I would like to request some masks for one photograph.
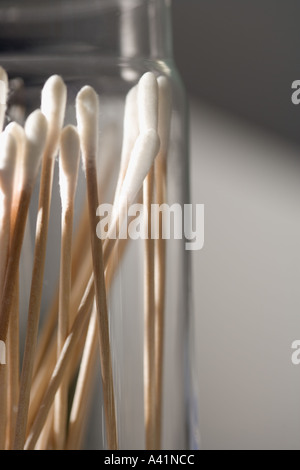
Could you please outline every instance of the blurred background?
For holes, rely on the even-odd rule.
[[[300,67],[298,47],[300,37],[299,20],[300,6],[297,0],[278,2],[267,0],[244,2],[237,0],[173,0],[173,21],[175,58],[189,94],[191,145],[191,194],[193,203],[205,203],[205,245],[203,251],[192,253],[195,338],[194,370],[197,383],[202,449],[300,449],[300,366],[291,365],[292,342],[300,337],[300,223],[299,212],[300,190],[300,107],[291,104],[292,82],[300,78]]]

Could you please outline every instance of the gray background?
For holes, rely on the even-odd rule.
[[[193,319],[195,326],[194,364],[200,414],[200,430],[203,449],[300,449],[300,368],[291,364],[291,343],[300,337],[300,248],[300,231],[299,205],[300,197],[300,108],[291,104],[291,82],[300,78],[299,45],[300,4],[297,0],[279,1],[266,0],[242,2],[238,0],[173,0],[175,57],[189,93],[191,113],[191,182],[193,203],[205,203],[205,248],[193,255],[193,282],[194,300]]]

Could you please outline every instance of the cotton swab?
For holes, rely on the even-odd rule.
[[[22,179],[20,189],[20,201],[16,216],[15,225],[13,232],[3,292],[0,311],[0,339],[5,342],[7,335],[8,324],[14,297],[14,289],[18,272],[19,262],[29,205],[33,188],[41,161],[41,157],[45,143],[47,131],[47,121],[40,111],[36,109],[27,119],[25,126],[26,143],[25,147],[22,172]]]
[[[0,218],[0,301],[2,292],[3,292],[5,276],[9,253],[11,217],[11,210],[13,195],[13,186],[16,158],[16,152],[17,148],[15,140],[12,136],[2,133],[0,136]],[[6,430],[7,418],[7,365],[0,365],[0,447],[2,451],[5,447]]]
[[[0,193],[1,197],[0,201],[1,205],[0,218],[0,247],[1,245],[0,254],[0,298],[3,288],[8,257],[9,244],[11,225],[11,212],[13,196],[15,168],[16,164],[17,145],[15,139],[12,135],[3,132],[0,136]]]
[[[157,81],[155,75],[151,72],[146,72],[141,78],[138,85],[138,115],[139,129],[141,133],[149,129],[153,129],[157,130],[158,122],[158,86]]]
[[[139,87],[135,86],[128,92],[125,103],[125,107],[123,129],[123,140],[119,174],[115,194],[114,201],[117,202],[119,198],[123,182],[128,166],[132,149],[139,134],[138,112],[137,103],[137,96],[138,88]]]
[[[26,142],[22,167],[22,179],[20,189],[20,201],[15,220],[8,261],[0,309],[0,339],[5,342],[7,338],[8,326],[15,299],[15,288],[17,281],[19,263],[27,216],[33,188],[40,164],[42,153],[46,138],[47,128],[47,122],[41,112],[37,110],[30,115],[27,120],[25,126]]]
[[[41,106],[41,110],[47,119],[48,125],[48,131],[43,161],[40,188],[39,209],[36,230],[34,261],[29,306],[26,340],[20,384],[20,394],[15,441],[14,445],[15,449],[22,449],[25,441],[26,428],[34,359],[38,328],[43,282],[50,208],[52,189],[54,162],[58,144],[60,133],[63,123],[66,104],[66,87],[62,79],[58,76],[54,75],[47,80],[42,91]]]
[[[162,229],[162,216],[160,212],[158,232],[159,230],[159,234],[158,238],[155,242],[155,337],[155,392],[156,400],[155,423],[155,449],[159,450],[161,448],[162,408],[163,370],[164,344],[164,329],[165,291],[166,287],[165,283],[166,269],[166,243],[163,238]],[[155,162],[155,180],[156,202],[159,206],[166,203],[166,175],[167,156],[169,147],[172,104],[172,92],[170,82],[166,77],[160,76],[158,79],[159,101],[158,120],[158,131],[161,143],[160,150]]]
[[[58,358],[64,343],[69,331],[70,304],[71,288],[71,263],[72,241],[74,210],[74,202],[77,183],[80,154],[80,146],[79,137],[76,129],[72,126],[67,126],[62,132],[60,143],[60,189],[62,205],[62,227],[61,250],[60,275],[59,305],[58,324],[58,337],[57,346]],[[68,391],[67,382],[63,381],[55,399],[54,428],[54,436],[55,448],[61,450],[64,448],[66,436],[66,429],[68,402]]]
[[[145,235],[144,258],[144,403],[146,443],[146,449],[154,449],[155,434],[155,316],[154,265],[154,241],[151,235],[151,207],[153,200],[154,178],[154,170],[152,166],[143,184],[143,201],[145,208],[144,225]],[[149,129],[153,129],[157,130],[158,124],[158,86],[156,78],[150,71],[140,79],[138,87],[138,106],[139,124],[140,132],[144,132]]]
[[[19,335],[19,282],[17,282],[15,287],[14,302],[9,322],[7,353],[8,361],[9,365],[8,370],[8,374],[7,413],[9,425],[7,431],[7,443],[6,447],[10,449],[12,448],[15,431],[16,420],[19,395],[19,370],[20,366]],[[5,127],[5,133],[9,134],[15,139],[17,147],[17,151],[16,168],[13,186],[14,190],[12,204],[11,233],[13,233],[13,227],[15,222],[15,218],[19,201],[19,194],[18,189],[21,183],[22,174],[20,170],[22,167],[22,160],[24,157],[24,152],[26,139],[24,129],[18,123],[12,122]],[[27,220],[24,239],[26,239],[26,231],[28,224]]]
[[[97,305],[100,348],[100,353],[102,377],[105,415],[106,419],[107,441],[109,449],[114,450],[118,447],[113,379],[110,347],[109,328],[108,316],[104,275],[104,269],[102,249],[102,240],[97,237],[96,230],[97,222],[96,211],[99,205],[97,181],[96,158],[98,146],[98,134],[99,130],[98,126],[99,108],[98,96],[91,87],[84,87],[78,94],[76,100],[76,112],[85,172],[87,183],[87,191],[89,207],[91,238],[91,244],[93,264],[96,306]]]
[[[150,129],[140,135],[136,141],[132,151],[128,167],[124,180],[117,205],[117,210],[115,210],[104,245],[104,262],[106,266],[115,242],[115,238],[119,233],[119,229],[122,224],[122,215],[126,212],[129,205],[133,203],[142,187],[143,182],[153,165],[156,156],[159,150],[160,143],[158,134],[154,129]]]
[[[2,131],[4,123],[5,118],[6,106],[8,91],[8,79],[6,71],[1,67],[0,68],[0,132]]]

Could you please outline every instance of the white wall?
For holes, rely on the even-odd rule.
[[[202,444],[204,449],[300,449],[300,368],[291,364],[291,342],[300,338],[300,164],[299,158],[300,149],[254,128],[249,127],[227,115],[205,107],[201,102],[192,104],[192,202],[205,203],[205,246],[203,250],[193,254],[195,332],[195,355]]]

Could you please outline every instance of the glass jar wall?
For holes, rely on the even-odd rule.
[[[188,201],[188,166],[186,108],[185,94],[172,57],[172,49],[169,2],[165,0],[86,0],[18,1],[0,2],[0,65],[6,69],[11,83],[5,125],[13,120],[23,125],[28,115],[40,106],[41,90],[46,80],[53,74],[61,75],[67,87],[67,99],[65,123],[76,125],[75,99],[80,89],[86,85],[93,87],[99,96],[99,150],[97,156],[97,168],[100,203],[113,203],[119,174],[124,133],[124,116],[126,96],[145,73],[150,72],[157,77],[166,77],[171,88],[172,102],[171,126],[168,154],[162,182],[157,181],[157,170],[154,178],[153,203],[179,204],[183,208]],[[145,240],[130,240],[117,244],[111,258],[110,268],[106,270],[106,280],[110,329],[110,337],[119,449],[141,449],[149,447],[172,449],[184,449],[187,445],[187,396],[189,371],[187,342],[188,338],[188,296],[189,264],[184,238],[171,236],[160,245],[158,240],[154,241],[154,253],[162,253],[160,261],[155,261],[155,304],[152,312],[155,341],[154,402],[156,418],[154,443],[147,441],[147,414],[145,403],[145,355],[145,342],[147,326],[145,319]],[[58,164],[55,164],[46,260],[43,282],[39,339],[35,353],[35,368],[34,383],[41,393],[32,392],[36,410],[32,412],[34,417],[45,390],[38,382],[37,366],[52,372],[54,365],[49,358],[55,341],[61,234],[61,206],[58,182]],[[99,355],[92,351],[87,362],[93,365],[84,400],[82,426],[85,430],[76,445],[86,448],[107,448],[101,377],[95,378],[100,368]],[[81,168],[75,205],[75,218],[73,242],[77,264],[73,266],[71,303],[76,306],[75,295],[82,297],[91,271],[89,248],[90,241],[88,216],[84,216],[86,184]],[[31,283],[39,191],[37,184],[31,202],[28,225],[25,233],[20,268],[20,297],[21,351],[24,343]],[[69,407],[71,408],[79,367],[74,367],[69,389]],[[181,231],[183,220],[174,217],[174,230]],[[160,183],[166,190],[162,200],[156,194]],[[78,357],[83,349],[85,337],[77,343]],[[49,430],[46,446],[54,446]],[[93,394],[92,414],[88,405]],[[136,202],[142,202],[141,191]],[[45,384],[50,379],[45,372]],[[162,373],[162,385],[157,384]]]

